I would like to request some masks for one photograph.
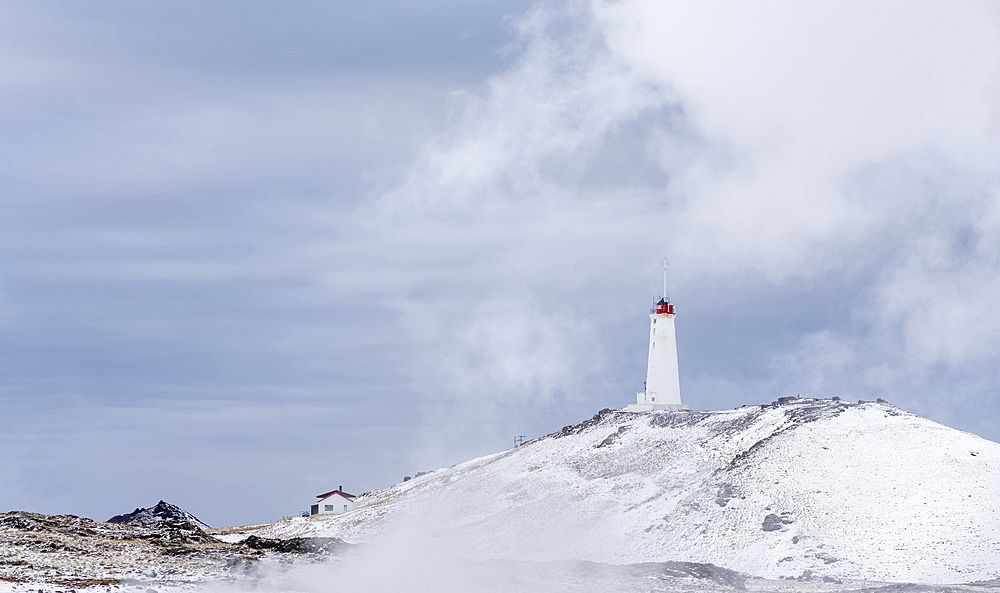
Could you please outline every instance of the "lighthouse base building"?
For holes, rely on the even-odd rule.
[[[682,403],[680,394],[676,339],[674,321],[674,307],[667,298],[661,298],[650,314],[650,331],[647,376],[643,392],[637,393],[637,403],[628,405],[624,411],[639,412],[658,410],[686,410],[691,409]]]

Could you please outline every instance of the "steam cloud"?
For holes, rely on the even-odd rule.
[[[878,394],[947,422],[992,399],[1000,341],[1000,309],[992,304],[1000,290],[1000,210],[996,95],[1000,60],[996,9],[985,3],[769,3],[744,7],[628,0],[623,2],[575,1],[539,5],[520,21],[508,68],[478,88],[454,93],[450,125],[426,143],[400,180],[382,195],[370,216],[393,227],[398,249],[425,252],[422,266],[446,268],[453,298],[420,299],[428,284],[414,286],[403,317],[422,310],[422,319],[408,326],[426,361],[436,360],[446,371],[423,377],[429,390],[469,394],[477,382],[489,382],[501,392],[541,392],[579,384],[580,365],[570,327],[584,317],[583,333],[598,343],[607,339],[600,310],[569,320],[560,304],[587,301],[587,287],[631,286],[636,276],[654,276],[653,261],[666,251],[674,261],[674,285],[692,295],[698,285],[725,285],[735,306],[742,291],[816,284],[842,292],[841,315],[801,334],[771,356],[770,376],[733,380],[694,376],[686,388],[737,393],[800,392]],[[495,318],[457,321],[478,308],[483,294],[506,304]],[[933,403],[948,380],[962,383],[960,400],[948,410]],[[976,427],[996,439],[995,415]]]

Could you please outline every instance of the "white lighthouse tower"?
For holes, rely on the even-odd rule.
[[[674,320],[675,316],[674,307],[670,302],[666,289],[666,279],[667,261],[664,259],[664,286],[663,297],[657,302],[651,313],[647,374],[644,391],[637,393],[637,403],[626,407],[626,411],[685,410],[690,408],[681,403],[676,340]]]

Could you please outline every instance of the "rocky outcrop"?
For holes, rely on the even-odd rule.
[[[112,517],[106,522],[113,523],[138,523],[148,525],[169,522],[175,525],[186,523],[198,529],[206,529],[210,527],[190,513],[173,504],[160,500],[155,506],[148,508],[136,508],[133,512]]]
[[[213,537],[178,514],[146,522],[139,520],[149,513],[136,513],[132,521],[102,522],[71,515],[48,515],[19,511],[0,514],[0,583],[51,583],[74,589],[99,585],[142,582],[161,584],[227,579],[237,573],[244,576],[251,573],[259,560],[270,555],[314,553],[318,555],[340,550],[346,544],[332,538],[299,538],[286,541],[268,541],[256,546],[225,543]]]
[[[251,535],[237,544],[242,547],[258,550],[271,550],[285,553],[304,554],[311,554],[343,551],[352,545],[339,538],[321,537],[299,537],[282,540],[265,538]]]

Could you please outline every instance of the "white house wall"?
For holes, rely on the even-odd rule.
[[[339,495],[332,495],[326,499],[314,504],[319,504],[319,510],[318,514],[337,514],[349,511],[354,509],[355,503]],[[327,506],[332,506],[332,510],[327,510]]]

